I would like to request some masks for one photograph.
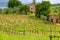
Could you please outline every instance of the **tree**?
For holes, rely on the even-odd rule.
[[[42,3],[40,3],[36,4],[36,11],[35,16],[40,18],[41,15],[47,16],[50,12],[50,2],[48,1],[42,1]]]
[[[2,13],[2,9],[0,7],[0,13]]]
[[[20,14],[23,13],[23,8],[24,6],[23,5],[19,5],[18,9],[19,7],[19,12]]]
[[[22,4],[20,1],[16,0],[9,0],[8,5],[9,8],[12,8],[17,7]]]
[[[24,5],[23,10],[25,13],[26,14],[28,14],[29,10],[30,10],[28,5]]]
[[[21,13],[25,13],[26,15],[29,11],[30,10],[28,5],[20,5],[19,8],[19,12]]]
[[[5,14],[9,14],[11,12],[10,9],[11,8],[5,8],[4,11]]]
[[[14,12],[12,13],[19,13],[19,8],[18,7],[14,7],[12,11]]]
[[[40,18],[41,12],[40,14],[41,8],[41,3],[37,3],[39,4],[36,4],[36,9],[35,16]]]

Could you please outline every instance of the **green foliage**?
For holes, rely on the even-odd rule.
[[[30,10],[28,5],[24,5],[23,9],[24,7],[23,11],[25,12],[26,15],[29,11]]]
[[[36,6],[36,11],[35,16],[40,18],[41,12],[40,14],[41,8],[41,3],[38,3]]]
[[[0,13],[2,13],[2,9],[0,9]]]
[[[22,4],[21,3],[21,2],[17,0],[9,0],[8,5],[9,8],[17,7]]]
[[[60,5],[56,4],[56,5],[51,6],[51,11],[53,11],[56,16],[57,14],[58,19],[59,17],[59,23],[60,21]]]
[[[19,13],[22,13],[23,11],[23,5],[19,5],[18,7],[19,9]]]
[[[43,12],[41,13],[46,16],[50,13],[50,2],[48,1],[43,1],[41,5],[43,6],[42,9]]]
[[[5,8],[4,11],[5,14],[9,14],[11,12],[10,8]]]
[[[4,13],[8,14],[9,13],[17,13],[24,14],[28,14],[29,10],[30,10],[28,5],[22,5],[24,4],[20,5],[17,7],[10,8],[6,8],[4,9]]]
[[[28,14],[28,13],[30,10],[28,5],[23,5],[19,6],[19,12],[24,14]]]
[[[20,1],[16,0],[9,0],[8,5],[9,8],[13,8],[11,9],[13,12],[14,13],[22,13],[27,14],[29,11],[29,6],[27,5],[22,4]]]
[[[58,26],[54,24],[45,24],[43,20],[40,20],[39,18],[36,18],[34,15],[16,15],[16,14],[8,14],[7,16],[6,14],[0,14],[0,38],[1,40],[51,40],[49,39],[50,32],[51,32],[52,29],[53,31],[51,35],[53,35],[53,36],[56,35],[56,36],[60,36],[59,30],[60,31],[60,26]],[[27,31],[25,32],[26,35],[23,35],[23,31]],[[53,40],[56,40],[56,39],[53,38]],[[37,34],[37,31],[38,31],[38,34]],[[51,28],[51,31],[50,28]],[[9,33],[10,33],[10,36]],[[59,39],[60,40],[60,38]],[[56,31],[56,32],[55,31]],[[58,31],[58,32],[57,32]],[[57,33],[56,32],[57,32]],[[57,40],[58,40],[58,39]]]
[[[36,17],[39,17],[39,19],[41,15],[47,16],[50,12],[50,2],[48,1],[42,1],[42,3],[40,3],[36,4],[36,14],[35,12]]]
[[[13,9],[13,13],[19,13],[19,8],[18,7],[14,7]]]
[[[19,6],[23,7],[21,5],[23,4],[18,0],[9,0],[8,5],[8,6],[11,10],[10,9],[11,13],[19,13],[19,8],[20,10]]]

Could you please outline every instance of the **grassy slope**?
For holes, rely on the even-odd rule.
[[[51,13],[57,15],[58,15],[59,11],[60,5],[55,5],[54,7],[54,5],[50,7]],[[57,11],[57,13],[55,12],[53,11]]]
[[[9,15],[4,14],[0,14],[0,29],[1,27],[0,32],[0,39],[3,40],[3,39],[6,40],[41,40],[39,39],[44,40],[49,40],[49,36],[50,34],[48,33],[51,33],[47,31],[50,31],[50,28],[55,31],[60,31],[60,27],[54,24],[45,24],[43,20],[36,18],[32,15],[21,15],[9,14],[11,15],[7,14]],[[26,30],[26,35],[24,37],[23,33],[20,33],[20,31],[23,31]],[[53,32],[52,35],[60,35],[58,32],[56,33]],[[36,34],[35,30],[39,31],[38,32],[38,34]],[[9,34],[9,29],[11,34],[12,35],[7,35]],[[34,33],[31,32],[32,30],[33,32]],[[16,35],[20,34],[19,35],[19,36]],[[42,34],[43,31],[43,36]],[[13,34],[12,32],[13,30]],[[14,37],[13,35],[14,33]],[[3,31],[4,31],[4,32],[3,33]],[[54,38],[54,40],[55,40],[55,39]]]

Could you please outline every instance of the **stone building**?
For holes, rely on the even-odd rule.
[[[35,0],[33,0],[33,2],[29,5],[30,7],[30,13],[33,13],[31,14],[35,13]]]
[[[59,21],[57,17],[55,17],[57,16],[53,14],[49,14],[47,17],[47,21],[55,23],[58,23]]]

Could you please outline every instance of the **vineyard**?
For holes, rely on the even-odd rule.
[[[0,14],[0,38],[1,40],[50,40],[49,36],[51,35],[55,37],[56,36],[60,37],[59,35],[60,35],[60,26],[57,25],[55,24],[48,24],[44,22],[44,20],[37,18],[34,15],[19,15],[18,14],[16,15],[16,14]],[[58,38],[53,38],[53,40],[58,40]],[[60,38],[59,39],[60,40]]]

